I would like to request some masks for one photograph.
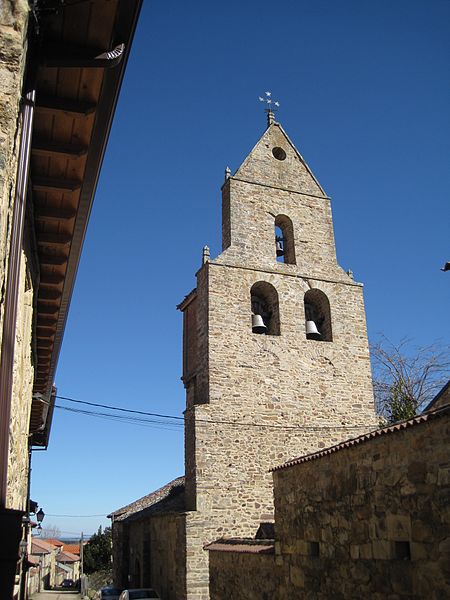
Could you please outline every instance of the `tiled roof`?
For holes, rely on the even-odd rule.
[[[60,551],[57,555],[56,558],[57,562],[64,563],[76,562],[80,560],[80,557],[69,552],[64,551]]]
[[[50,553],[55,550],[56,550],[56,546],[44,540],[38,539],[33,537],[32,540],[32,554],[41,554]]]
[[[66,552],[71,553],[76,555],[80,555],[80,544],[75,544],[77,543],[73,544],[64,544],[63,550]]]
[[[244,538],[231,538],[227,539],[220,539],[204,546],[204,549],[209,551],[228,552],[234,552],[256,554],[274,554],[274,540],[259,540]]]
[[[425,413],[410,419],[396,423],[388,427],[372,431],[352,439],[347,440],[336,445],[317,452],[306,455],[289,461],[283,464],[269,470],[273,472],[291,467],[292,466],[315,460],[342,450],[353,447],[371,440],[377,437],[396,433],[419,425],[440,417],[450,414],[450,405],[447,405],[433,411]]]
[[[52,538],[48,538],[50,539],[45,538],[45,540],[46,542],[58,547],[60,547],[64,546],[64,543],[59,540]]]
[[[182,476],[175,479],[164,486],[126,506],[116,510],[108,515],[108,518],[114,517],[114,521],[122,521],[132,516],[137,516],[142,517],[144,509],[148,515],[147,509],[152,509],[152,512],[159,512],[163,510],[165,512],[174,511],[179,512],[184,510],[184,488],[185,478]]]

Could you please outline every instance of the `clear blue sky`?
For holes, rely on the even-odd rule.
[[[450,258],[449,229],[450,82],[448,72],[450,53],[450,3],[446,0],[311,1],[259,2],[153,2],[145,1],[118,106],[85,243],[56,378],[59,393],[72,398],[180,416],[184,407],[184,391],[181,381],[181,316],[174,307],[195,285],[194,273],[200,265],[202,245],[209,244],[213,257],[221,251],[221,186],[226,165],[234,171],[265,130],[265,115],[257,98],[267,89],[282,103],[278,118],[332,200],[338,260],[345,269],[352,268],[356,279],[365,283],[365,299],[370,339],[382,331],[394,341],[408,335],[421,345],[449,335],[449,274],[438,270]],[[146,494],[183,472],[183,429],[169,430],[104,420],[56,409],[49,448],[33,456],[32,496],[48,514],[44,523],[56,525],[65,533],[92,532],[108,521],[100,517],[64,518],[49,515],[103,515]]]

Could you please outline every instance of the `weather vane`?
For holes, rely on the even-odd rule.
[[[267,112],[271,111],[274,112],[280,107],[280,103],[277,101],[273,100],[271,91],[266,91],[265,93],[265,97],[259,96],[259,101],[265,103],[266,105],[265,111]]]

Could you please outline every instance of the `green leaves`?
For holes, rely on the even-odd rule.
[[[111,568],[112,564],[111,560],[112,544],[112,533],[110,527],[105,528],[104,533],[100,526],[98,532],[91,537],[89,541],[84,547],[83,553],[84,563],[84,572],[89,574],[101,570],[107,570]]]

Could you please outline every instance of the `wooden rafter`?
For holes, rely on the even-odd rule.
[[[51,191],[72,192],[80,189],[82,182],[78,180],[75,180],[63,178],[52,177],[34,176],[32,183],[33,189],[36,191]]]
[[[37,99],[36,110],[38,114],[47,113],[63,112],[72,117],[85,117],[95,112],[96,108],[96,104],[91,102],[81,101],[69,98],[64,98],[45,96],[39,96]]]
[[[72,159],[76,159],[87,154],[88,148],[87,146],[79,144],[67,144],[50,141],[41,138],[33,140],[32,154],[36,156],[58,156]]]

